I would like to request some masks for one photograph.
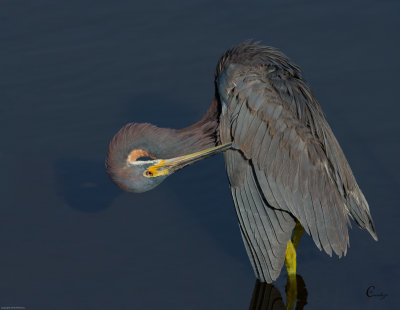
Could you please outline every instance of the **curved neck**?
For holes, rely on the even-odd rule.
[[[214,99],[207,112],[200,121],[188,127],[179,130],[166,128],[160,128],[150,124],[143,124],[135,123],[129,124],[124,127],[118,132],[110,143],[107,162],[116,166],[125,163],[126,159],[133,150],[143,150],[149,153],[156,158],[161,159],[166,159],[189,154],[212,147],[218,144],[218,136],[219,106],[217,100]]]
[[[179,130],[173,130],[172,136],[173,134],[176,140],[174,144],[170,145],[170,150],[169,150],[174,157],[199,151],[215,146],[219,143],[218,132],[220,108],[216,99],[215,98],[206,113],[201,120],[190,126]]]

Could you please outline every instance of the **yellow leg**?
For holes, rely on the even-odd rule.
[[[286,266],[288,275],[291,276],[295,276],[296,274],[296,250],[291,240],[289,240],[287,244],[286,254],[285,259]]]
[[[293,235],[292,240],[289,240],[287,244],[286,254],[285,257],[285,261],[288,275],[291,276],[296,275],[296,249],[299,243],[302,234],[304,230],[304,229],[298,221],[296,221],[296,226],[295,226]]]
[[[287,270],[288,276],[288,280],[286,288],[286,310],[292,310],[297,299],[297,293],[296,264],[296,249],[300,240],[302,234],[304,230],[300,223],[296,221],[296,225],[294,231],[292,240],[288,240],[285,258],[285,262]]]
[[[295,247],[296,250],[299,243],[301,237],[304,230],[304,229],[298,221],[296,221],[296,225],[294,229],[293,238],[292,237],[294,247]]]

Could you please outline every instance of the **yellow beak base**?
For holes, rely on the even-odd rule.
[[[221,145],[190,154],[177,157],[169,159],[164,159],[158,160],[157,164],[156,164],[147,168],[147,170],[142,174],[146,177],[155,177],[167,175],[172,173],[182,168],[195,162],[231,148],[232,144],[230,143]]]

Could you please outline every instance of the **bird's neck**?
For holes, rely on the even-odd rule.
[[[178,156],[195,152],[209,148],[219,144],[218,132],[219,118],[220,110],[217,101],[214,99],[206,114],[202,117],[203,118],[191,126],[178,130],[174,130],[176,141],[176,147],[171,147],[171,152],[176,154],[173,156]]]
[[[148,124],[135,124],[143,126],[140,136],[137,129],[134,130],[136,136],[127,140],[135,143],[129,147],[131,150],[135,148],[146,150],[156,158],[161,159],[171,158],[188,154],[215,146],[218,142],[218,136],[217,132],[218,128],[219,110],[218,104],[216,100],[214,100],[204,117],[196,123],[188,127],[179,130],[166,128],[161,128]]]

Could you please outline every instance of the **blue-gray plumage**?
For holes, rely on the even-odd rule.
[[[188,164],[217,152],[223,151],[232,194],[244,243],[257,278],[270,283],[278,277],[285,259],[286,248],[297,220],[313,239],[318,248],[329,254],[336,253],[339,257],[346,253],[349,242],[348,229],[350,216],[361,228],[366,228],[376,241],[377,239],[368,204],[355,179],[348,163],[316,100],[302,77],[300,69],[288,60],[285,55],[273,48],[246,42],[226,52],[218,62],[215,77],[215,97],[206,115],[197,123],[181,130],[165,129],[148,124],[128,124],[119,131],[110,144],[106,165],[110,177],[125,190],[142,191],[155,187],[170,174]],[[201,150],[222,146],[204,155]],[[151,161],[138,161],[140,156],[150,157]],[[184,156],[195,152],[202,154],[188,158]]]

